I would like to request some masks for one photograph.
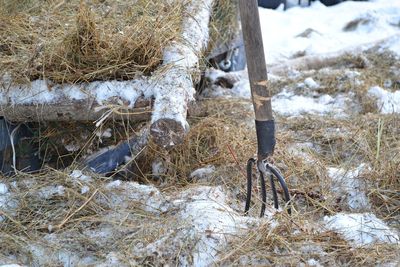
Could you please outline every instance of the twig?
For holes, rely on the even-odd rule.
[[[96,189],[90,197],[76,210],[72,213],[60,223],[57,227],[59,229],[61,229],[68,220],[81,210],[91,201],[98,191],[98,189]]]
[[[236,163],[242,175],[246,178],[247,178],[247,176],[244,171],[239,162],[234,152],[229,144],[227,146],[229,151],[230,151],[231,156],[232,156]]]

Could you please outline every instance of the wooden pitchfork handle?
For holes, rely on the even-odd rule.
[[[271,93],[268,87],[268,80],[266,64],[260,23],[258,9],[258,4],[257,0],[239,0],[239,5],[242,29],[245,47],[247,62],[248,74],[250,83],[252,99],[255,113],[255,119],[258,148],[258,159],[264,159],[273,155],[275,144],[275,124],[272,112],[271,99]]]

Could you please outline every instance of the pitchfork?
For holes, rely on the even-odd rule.
[[[247,62],[248,73],[250,84],[255,115],[255,122],[258,146],[257,159],[252,158],[248,160],[247,167],[247,195],[245,209],[245,213],[247,216],[251,203],[253,167],[255,163],[258,170],[261,189],[261,196],[262,204],[260,217],[264,216],[266,205],[266,186],[265,179],[269,177],[275,209],[279,209],[278,194],[275,183],[275,177],[281,186],[284,198],[287,204],[287,210],[290,215],[291,211],[289,206],[290,198],[289,190],[283,177],[278,170],[272,163],[271,158],[273,154],[275,145],[275,124],[272,112],[271,99],[271,94],[267,85],[267,73],[259,17],[257,0],[239,0],[239,5],[242,29],[245,47]]]

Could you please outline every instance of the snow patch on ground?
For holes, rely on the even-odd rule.
[[[356,168],[351,170],[347,170],[340,168],[333,168],[335,167],[328,168],[328,175],[332,180],[333,185],[332,189],[335,194],[340,197],[344,197],[347,202],[348,207],[352,210],[366,210],[371,208],[367,195],[366,196],[367,184],[362,179],[361,173],[369,168],[365,164],[361,164]]]
[[[176,205],[184,205],[180,212],[182,220],[189,222],[195,237],[198,240],[193,257],[193,266],[209,266],[215,264],[218,251],[223,248],[227,241],[227,236],[237,233],[239,230],[247,228],[247,223],[251,222],[253,219],[240,215],[227,205],[228,198],[221,187],[211,187],[203,186],[189,189],[181,193],[178,199],[172,202]]]
[[[91,182],[92,181],[92,177],[88,176],[83,174],[81,170],[73,170],[71,174],[70,175],[71,178],[77,181],[87,182]]]
[[[8,191],[8,186],[6,184],[2,183],[0,183],[0,195],[3,195],[7,193]]]
[[[238,97],[243,98],[249,99],[251,96],[251,91],[249,81],[245,79],[244,79],[234,84],[234,85],[231,91],[233,95]]]
[[[378,243],[384,243],[399,244],[399,238],[398,234],[387,226],[385,222],[376,217],[374,214],[368,213],[352,213],[348,214],[344,213],[339,213],[333,216],[325,216],[324,219],[327,228],[342,234],[345,239],[357,247],[372,245]]]
[[[272,64],[278,63],[290,58],[299,53],[309,55],[323,54],[347,49],[350,47],[355,47],[376,42],[389,37],[399,35],[400,29],[398,26],[400,10],[400,1],[386,0],[375,0],[377,1],[360,2],[347,1],[335,6],[327,7],[322,4],[318,1],[314,2],[309,8],[293,7],[286,11],[280,9],[274,10],[259,8],[261,25],[263,34],[265,54],[267,63]],[[396,38],[390,38],[386,47],[394,52],[400,53],[399,36]],[[348,31],[344,31],[345,26],[351,22],[355,22],[355,27]],[[366,49],[371,45],[365,45]],[[357,24],[357,20],[361,21]],[[304,34],[307,32],[311,34]]]
[[[81,194],[85,194],[90,191],[90,187],[88,185],[93,180],[92,177],[85,175],[79,170],[74,170],[70,175],[70,176],[72,179],[74,184],[79,185],[81,188]]]
[[[311,142],[301,142],[303,143],[298,142],[300,143],[295,143],[289,146],[288,148],[288,152],[305,160],[306,162],[311,164],[316,163],[315,159],[312,156],[313,151],[317,151],[317,147]]]
[[[8,192],[8,186],[6,184],[2,183],[0,183],[0,209],[4,210],[6,208],[8,200],[9,200],[9,194],[7,194]],[[4,218],[1,214],[0,217],[0,224],[4,219]]]
[[[192,172],[189,177],[193,179],[193,178],[198,179],[205,179],[209,177],[214,173],[216,169],[214,165],[207,165],[207,166],[200,168],[197,169]]]
[[[287,90],[283,90],[282,92],[276,95],[272,99],[272,107],[274,111],[282,115],[289,116],[298,116],[305,113],[310,114],[319,114],[321,115],[331,113],[335,113],[336,116],[345,116],[345,109],[348,98],[343,95],[339,95],[335,97],[328,95],[322,95],[315,98],[301,95],[297,95]]]
[[[159,190],[155,186],[151,185],[142,185],[135,182],[125,182],[118,180],[110,182],[106,185],[106,189],[108,189],[108,196],[111,202],[113,207],[127,208],[127,205],[129,205],[129,201],[133,201],[138,203],[138,206],[147,211],[157,213],[164,212],[169,208],[169,204]]]
[[[63,196],[65,192],[65,187],[61,185],[51,185],[40,188],[37,192],[35,192],[39,197],[47,200],[55,196]]]
[[[396,92],[391,92],[382,88],[378,86],[373,86],[375,87],[371,87],[368,91],[368,94],[373,97],[376,98],[378,108],[382,114],[400,113],[400,90],[394,91]]]
[[[5,220],[5,216],[7,215],[14,216],[16,208],[17,208],[19,204],[17,200],[16,201],[16,196],[11,192],[9,187],[8,185],[4,183],[0,183],[0,210],[4,212],[5,214],[6,215],[0,214],[0,223],[1,223]]]
[[[304,84],[311,89],[316,89],[320,87],[320,86],[313,78],[309,77],[304,80]]]

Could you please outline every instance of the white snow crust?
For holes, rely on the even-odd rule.
[[[340,168],[333,168],[335,167],[328,168],[328,175],[332,180],[333,185],[332,189],[337,195],[346,199],[348,207],[352,210],[366,210],[371,208],[366,192],[367,186],[363,180],[362,181],[361,173],[368,168],[365,164],[361,164],[356,168],[351,170],[347,170]]]
[[[129,205],[129,201],[137,202],[140,207],[144,210],[157,213],[163,212],[167,210],[169,206],[165,198],[161,193],[155,186],[151,185],[141,185],[135,182],[125,182],[118,180],[111,182],[107,184],[106,189],[108,189],[108,195],[111,202],[113,206],[118,207],[125,208]]]
[[[283,90],[282,92],[272,97],[272,107],[274,111],[283,115],[290,116],[297,116],[303,114],[321,114],[334,113],[338,116],[345,116],[344,109],[348,98],[343,95],[339,95],[335,97],[326,94],[315,98],[308,96],[301,95],[297,95],[293,92]]]
[[[368,92],[369,95],[377,99],[377,104],[378,108],[382,114],[385,114],[400,113],[400,90],[394,91],[396,92],[391,92],[382,88],[378,86],[374,86],[369,89]]]
[[[324,217],[324,220],[328,229],[335,231],[343,235],[344,238],[357,247],[372,245],[376,243],[384,243],[399,244],[399,235],[393,230],[391,230],[388,225],[373,214],[369,213],[352,213],[348,214],[344,213],[339,213],[333,216],[328,216]]]
[[[207,165],[207,166],[200,168],[199,168],[195,170],[190,174],[190,178],[203,179],[207,178],[213,174],[216,170],[215,166],[213,165]]]
[[[359,2],[347,1],[337,5],[329,7],[325,6],[318,1],[312,3],[311,7],[304,8],[297,6],[284,11],[282,9],[274,10],[259,8],[263,37],[266,60],[268,64],[274,64],[283,61],[292,57],[298,53],[304,53],[307,55],[314,55],[340,51],[359,46],[367,48],[371,46],[362,44],[370,44],[389,37],[388,44],[382,44],[388,48],[400,55],[400,28],[398,27],[400,10],[400,1],[386,0],[375,0],[367,2]],[[358,19],[364,19],[366,23],[360,23],[353,31],[344,31],[343,29],[348,23]],[[298,36],[307,32],[303,37]]]
[[[241,215],[235,212],[227,203],[228,198],[221,187],[210,187],[204,186],[186,190],[180,194],[179,198],[172,202],[174,204],[183,205],[180,214],[181,218],[192,226],[191,230],[194,238],[199,239],[193,256],[193,266],[209,266],[216,263],[217,255],[218,251],[226,245],[227,240],[227,236],[235,234],[240,230],[246,228],[248,223],[255,220]]]

